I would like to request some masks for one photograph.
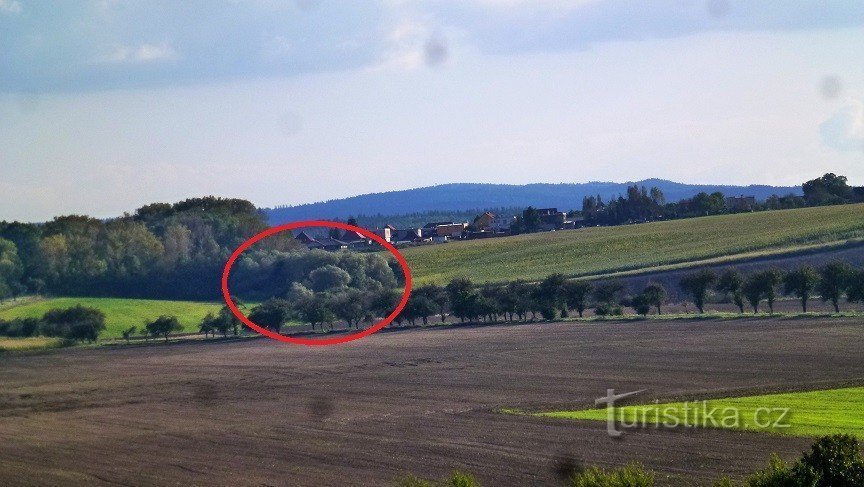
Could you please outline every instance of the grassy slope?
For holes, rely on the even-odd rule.
[[[111,298],[69,298],[65,297],[36,301],[26,301],[16,306],[7,303],[0,310],[0,319],[10,319],[22,317],[41,317],[48,309],[70,307],[79,304],[100,309],[105,313],[107,328],[102,337],[119,337],[122,331],[134,325],[141,331],[145,322],[161,315],[176,315],[186,331],[197,331],[198,324],[208,312],[216,312],[221,308],[221,304],[184,301],[171,301]]]
[[[418,284],[433,282],[444,283],[457,276],[466,276],[478,282],[499,282],[518,278],[538,280],[553,272],[561,272],[571,276],[594,275],[711,258],[755,251],[777,249],[810,243],[835,241],[864,236],[864,204],[715,216],[626,226],[591,228],[409,248],[402,251],[410,265]]]
[[[739,412],[742,423],[732,429],[740,429],[752,431],[765,431],[788,435],[810,437],[839,433],[846,433],[864,437],[864,387],[849,388],[720,399],[706,401],[708,411],[718,407],[716,416],[718,423],[723,417],[725,408],[736,408]],[[623,418],[625,424],[632,424],[635,418],[647,417],[653,428],[655,415],[659,413],[662,423],[664,411],[668,408],[674,408],[676,417],[683,418],[683,403],[667,403],[658,405],[636,406],[627,406],[616,410],[616,418]],[[790,426],[785,428],[762,428],[754,424],[753,418],[758,408],[790,408],[785,422]],[[563,411],[538,414],[544,416],[568,419],[601,420],[605,422],[608,413],[604,408],[579,411]],[[691,410],[689,423],[711,427],[720,426],[707,421],[694,420]],[[779,413],[771,414],[765,413],[760,416],[758,421],[764,423],[770,417],[779,420]],[[702,411],[702,403],[697,410]]]

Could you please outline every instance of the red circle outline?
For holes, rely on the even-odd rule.
[[[223,297],[227,306],[236,317],[247,326],[257,332],[271,339],[283,342],[312,346],[332,345],[345,343],[365,337],[380,330],[389,324],[396,318],[406,305],[412,290],[412,275],[407,262],[394,246],[386,241],[381,237],[364,228],[339,222],[320,220],[311,220],[294,222],[270,228],[257,234],[240,245],[232,254],[227,261],[222,274],[221,285]],[[279,334],[266,329],[254,323],[239,310],[231,298],[228,283],[231,270],[236,261],[242,253],[254,244],[267,237],[282,232],[307,227],[323,227],[336,228],[356,232],[375,241],[395,256],[403,271],[405,280],[405,285],[400,301],[394,310],[385,318],[371,327],[361,331],[345,336],[323,339],[313,339],[292,337]]]

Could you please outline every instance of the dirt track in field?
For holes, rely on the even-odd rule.
[[[622,392],[648,388],[640,399],[716,396],[735,392],[816,388],[864,380],[863,325],[855,320],[777,321],[584,323],[445,328],[382,333],[344,346],[316,348],[290,346],[265,340],[133,348],[70,350],[38,356],[0,357],[0,485],[365,485],[389,485],[408,472],[439,479],[454,468],[473,472],[485,486],[559,485],[555,470],[566,458],[608,466],[639,460],[658,472],[658,485],[708,484],[723,473],[738,477],[763,466],[772,450],[790,459],[809,445],[807,439],[715,430],[630,430],[621,441],[608,438],[603,423],[561,421],[495,413],[498,407],[546,408],[586,406],[610,387]]]

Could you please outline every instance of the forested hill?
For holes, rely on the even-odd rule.
[[[556,207],[562,210],[581,209],[583,196],[599,195],[605,200],[625,194],[628,186],[656,187],[663,191],[667,201],[676,201],[692,197],[700,192],[721,192],[727,195],[752,195],[761,200],[773,195],[801,194],[801,187],[781,187],[762,185],[739,186],[725,185],[699,185],[678,183],[659,179],[650,179],[642,181],[621,183],[603,182],[547,184],[543,183],[520,185],[462,183],[446,184],[415,189],[368,194],[302,205],[271,208],[264,210],[271,225],[290,221],[321,218],[328,219],[364,215],[400,215],[432,211],[453,212],[488,208]]]

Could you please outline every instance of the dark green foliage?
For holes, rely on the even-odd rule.
[[[84,307],[79,305],[71,308],[50,310],[42,317],[43,335],[66,338],[70,340],[94,342],[98,339],[98,335],[105,329],[105,315],[99,309]]]
[[[816,473],[820,479],[815,485],[819,487],[859,487],[864,485],[864,459],[861,455],[857,440],[849,435],[835,435],[819,438],[811,447],[811,452],[805,453],[799,462],[808,470]]]
[[[716,280],[716,276],[713,271],[707,269],[704,269],[684,275],[681,279],[679,284],[683,290],[691,295],[693,301],[700,313],[704,313],[704,304],[707,292]]]
[[[650,299],[647,295],[643,293],[636,296],[632,299],[631,304],[632,308],[636,311],[636,313],[644,316],[648,315],[652,308],[652,303],[651,305]]]
[[[408,476],[402,479],[398,483],[398,487],[480,487],[480,483],[472,476],[455,470],[448,479],[440,482],[429,481],[413,476]]]
[[[827,173],[821,177],[803,183],[802,188],[804,194],[804,198],[808,205],[813,206],[837,204],[849,203],[855,200],[852,186],[848,186],[846,177],[836,175],[832,173]]]
[[[785,275],[784,281],[784,293],[788,295],[794,295],[798,297],[801,303],[803,312],[807,312],[807,303],[819,282],[819,273],[811,266],[803,266]]]
[[[170,334],[174,332],[182,330],[182,326],[177,318],[173,316],[160,316],[160,317],[151,322],[146,323],[145,328],[150,335],[154,337],[162,336],[167,343]]]
[[[659,316],[661,313],[661,307],[666,301],[668,295],[666,290],[660,283],[649,283],[644,289],[642,294],[645,298],[646,304],[655,308]],[[648,313],[640,313],[644,315]]]
[[[598,467],[591,467],[573,476],[570,480],[569,487],[654,487],[654,472],[646,471],[642,465],[637,463],[632,463],[623,467],[607,470],[602,469]]]
[[[592,291],[593,287],[590,283],[583,281],[575,281],[571,280],[565,282],[562,287],[562,293],[564,301],[567,307],[578,312],[579,317],[582,317],[584,312],[588,305],[588,298]]]
[[[39,335],[42,331],[42,324],[41,320],[34,318],[21,318],[8,321],[0,320],[0,336],[17,337],[30,337]]]
[[[717,291],[724,294],[729,299],[739,308],[739,312],[743,313],[744,309],[744,296],[742,291],[743,279],[738,271],[734,269],[729,269],[722,274],[719,279],[716,287]]]
[[[271,330],[277,333],[281,333],[281,328],[291,315],[292,311],[291,305],[287,300],[272,298],[252,309],[249,315],[249,319],[256,324],[263,327]]]
[[[133,335],[137,332],[137,327],[135,326],[131,326],[131,327],[123,331],[122,334],[123,339],[127,341],[127,343],[129,343],[132,336]],[[207,316],[211,316],[213,315],[209,315]]]
[[[841,262],[832,262],[820,268],[820,279],[816,289],[822,298],[823,302],[830,301],[835,308],[835,312],[839,312],[839,301],[849,283],[849,280],[852,275],[852,269],[848,264]]]

